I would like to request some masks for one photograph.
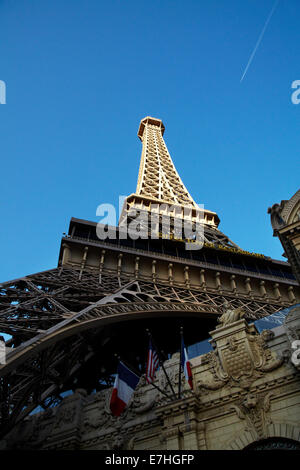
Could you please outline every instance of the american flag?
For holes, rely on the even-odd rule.
[[[155,373],[159,366],[159,359],[156,351],[152,344],[151,338],[149,341],[149,347],[147,364],[146,371],[146,379],[148,383],[152,383],[154,379]]]

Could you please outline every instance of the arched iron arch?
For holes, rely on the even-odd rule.
[[[130,302],[126,303],[113,303],[105,304],[105,308],[90,309],[88,313],[81,316],[79,320],[70,322],[60,328],[51,329],[48,333],[42,334],[17,348],[8,355],[7,362],[0,370],[3,401],[8,403],[11,411],[2,414],[2,435],[6,434],[12,427],[53,394],[58,393],[65,383],[69,381],[72,375],[85,365],[93,353],[88,351],[85,334],[91,332],[95,333],[108,326],[128,323],[137,325],[139,321],[152,320],[172,319],[176,318],[183,319],[212,319],[216,321],[218,315],[213,308],[206,308],[196,303],[160,302]],[[4,396],[5,383],[11,392]],[[24,378],[29,370],[31,375]],[[79,367],[76,361],[80,362]],[[69,363],[69,367],[64,366]]]
[[[59,377],[70,372],[73,360],[72,347],[83,364],[90,352],[85,347],[85,335],[93,329],[123,321],[137,321],[143,318],[163,318],[167,316],[187,318],[216,318],[221,313],[223,302],[227,301],[235,307],[245,308],[247,319],[252,320],[279,310],[282,306],[278,304],[271,305],[261,301],[250,299],[246,296],[238,298],[230,293],[211,292],[198,288],[160,282],[123,278],[110,273],[102,273],[101,278],[89,272],[82,272],[70,267],[61,267],[4,283],[0,287],[0,330],[14,337],[8,345],[13,347],[7,356],[7,363],[0,366],[0,408],[1,427],[7,429],[11,424],[24,415],[23,408],[31,409],[60,387]],[[65,363],[58,372],[49,366],[51,360],[54,364],[61,360]]]
[[[186,316],[199,318],[199,313],[204,318],[213,318],[217,319],[218,313],[215,308],[207,306],[205,307],[195,303],[180,303],[164,302],[142,303],[133,302],[135,303],[109,304],[105,304],[105,311],[98,309],[91,311],[86,315],[82,315],[79,321],[74,320],[65,325],[58,324],[56,328],[51,328],[46,332],[26,342],[8,354],[6,364],[1,367],[0,372],[0,376],[4,376],[13,369],[20,364],[35,352],[39,352],[46,348],[50,345],[68,337],[90,329],[124,321],[135,321],[141,319],[160,317],[176,316],[181,317],[182,315]]]

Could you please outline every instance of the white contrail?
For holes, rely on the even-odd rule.
[[[279,0],[276,0],[270,13],[261,32],[254,49],[250,57],[246,67],[240,81],[241,83],[244,78],[250,65],[259,46],[267,27],[272,16],[279,2]]]

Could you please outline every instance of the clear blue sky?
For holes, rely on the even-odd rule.
[[[283,250],[277,239],[273,238],[267,208],[274,203],[291,197],[299,187],[300,106],[291,102],[291,83],[300,78],[300,0],[280,0],[244,79],[239,82],[273,5],[274,0],[138,0],[50,0],[0,0],[0,79],[6,82],[8,103],[0,105],[1,203],[0,260],[0,282],[56,267],[62,232],[67,231],[70,218],[75,217],[97,221],[96,208],[101,202],[117,204],[119,194],[126,195],[135,191],[141,150],[141,144],[136,135],[140,119],[147,115],[161,118],[166,126],[165,139],[173,160],[184,183],[196,201],[217,212],[221,219],[220,229],[245,250],[258,252],[280,259]]]

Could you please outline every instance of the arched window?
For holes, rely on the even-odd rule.
[[[273,437],[271,438],[270,438],[254,442],[249,445],[242,450],[245,450],[281,450],[300,450],[300,442],[290,439],[278,437]]]

